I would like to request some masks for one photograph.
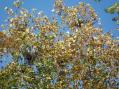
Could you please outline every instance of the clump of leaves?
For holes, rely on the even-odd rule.
[[[118,16],[113,18],[112,20],[117,22],[118,25],[119,23],[119,2],[116,2],[113,4],[105,10],[106,12],[112,14],[116,13]]]

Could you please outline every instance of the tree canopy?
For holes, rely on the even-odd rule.
[[[13,61],[0,71],[0,89],[78,89],[82,88],[87,89],[118,89],[119,77],[118,79],[119,73],[119,39],[112,39],[111,33],[103,33],[103,29],[98,25],[98,17],[93,8],[88,4],[82,2],[75,6],[71,7],[65,6],[62,0],[55,0],[53,11],[52,9],[53,17],[49,18],[42,12],[37,12],[34,8],[31,13],[26,9],[22,7],[22,3],[20,0],[16,0],[13,4],[16,9],[16,11],[10,8],[6,7],[5,9],[7,12],[9,17],[6,24],[2,26],[4,30],[0,34],[0,53],[1,57],[6,54],[10,54]]]

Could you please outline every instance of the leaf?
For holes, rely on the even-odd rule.
[[[32,45],[36,46],[39,46],[39,42],[36,42]]]
[[[104,10],[108,13],[114,14],[117,8],[118,6],[119,8],[119,3],[115,2],[114,4],[106,9]]]

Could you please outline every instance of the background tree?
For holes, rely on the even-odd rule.
[[[81,3],[78,5],[71,7],[65,6],[62,0],[56,0],[54,6],[54,12],[53,10],[54,16],[51,18],[49,18],[41,12],[37,13],[35,9],[30,13],[28,10],[21,7],[22,2],[17,0],[12,4],[17,8],[17,12],[15,12],[9,8],[5,8],[5,9],[9,15],[9,18],[7,23],[7,27],[4,27],[5,30],[2,32],[0,32],[0,53],[3,55],[8,54],[12,54],[13,62],[8,65],[0,71],[0,89],[10,89],[14,88],[23,89],[21,88],[30,89],[77,89],[81,88],[88,89],[107,89],[109,88],[114,89],[118,88],[118,77],[119,55],[119,45],[118,40],[114,40],[109,33],[103,33],[102,28],[94,26],[97,24],[98,26],[98,17],[91,6],[85,3]]]

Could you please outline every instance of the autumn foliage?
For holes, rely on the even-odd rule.
[[[104,34],[102,29],[98,23],[99,18],[96,14],[92,7],[88,4],[83,3],[79,3],[78,5],[71,7],[65,6],[62,0],[56,0],[54,6],[53,13],[53,17],[49,18],[41,12],[37,13],[37,10],[33,9],[31,13],[20,5],[23,3],[17,0],[12,4],[17,8],[17,12],[15,12],[11,9],[7,7],[5,9],[10,17],[8,20],[6,27],[4,26],[3,30],[0,34],[0,52],[1,56],[9,53],[12,57],[13,61],[0,71],[0,89],[24,89],[22,88],[29,89],[81,89],[79,88],[88,89],[118,89],[118,79],[119,71],[118,73],[119,59],[119,44],[118,40],[112,39],[111,34],[107,33]]]

